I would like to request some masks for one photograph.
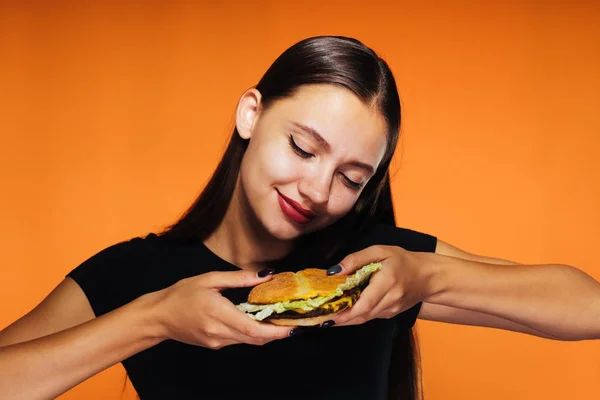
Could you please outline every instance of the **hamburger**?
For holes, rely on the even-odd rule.
[[[235,306],[240,310],[244,312],[252,319],[284,326],[313,326],[318,325],[332,318],[332,316],[354,305],[360,296],[361,291],[368,282],[372,274],[382,268],[380,263],[372,263],[361,268],[351,275],[338,275],[328,276],[325,269],[308,268],[297,272],[285,272],[274,274],[272,279],[253,288],[248,295],[248,301]]]

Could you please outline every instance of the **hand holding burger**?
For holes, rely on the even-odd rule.
[[[428,297],[432,291],[432,282],[435,272],[431,267],[433,263],[427,262],[428,254],[411,252],[397,246],[374,245],[358,252],[349,255],[338,264],[328,270],[328,274],[339,277],[350,275],[367,262],[378,262],[381,266],[381,271],[373,276],[360,298],[352,308],[334,317],[336,326],[356,325],[361,324],[373,319],[389,319],[407,310]]]
[[[222,290],[230,288],[252,287],[271,280],[271,276],[259,276],[254,272],[241,270],[229,272],[211,272],[184,279],[165,289],[146,295],[149,305],[158,319],[161,337],[212,349],[219,349],[226,346],[237,344],[263,345],[272,341],[289,337],[291,329],[251,320],[238,311],[232,303],[221,294]]]

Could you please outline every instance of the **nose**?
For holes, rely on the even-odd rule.
[[[331,183],[332,180],[330,176],[332,174],[324,173],[321,171],[306,177],[305,177],[299,181],[298,186],[299,194],[309,200],[313,205],[321,206],[327,203],[330,197]]]

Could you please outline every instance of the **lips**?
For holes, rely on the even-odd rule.
[[[313,212],[302,207],[300,204],[278,192],[278,197],[279,203],[283,213],[289,218],[293,221],[300,224],[306,224],[312,220],[316,216]]]

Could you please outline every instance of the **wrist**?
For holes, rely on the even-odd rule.
[[[432,253],[416,252],[409,252],[410,261],[409,261],[420,274],[421,288],[421,301],[426,302],[434,302],[431,300],[447,290],[447,278],[445,273],[446,269],[442,259],[437,255]]]
[[[140,326],[145,337],[158,343],[170,338],[168,333],[167,322],[163,310],[162,291],[158,292],[154,292],[143,295],[131,303],[131,306],[135,307],[135,314],[140,322]]]

